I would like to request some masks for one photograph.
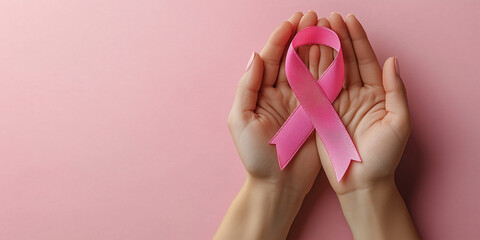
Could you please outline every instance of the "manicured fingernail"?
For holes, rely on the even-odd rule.
[[[400,72],[399,65],[397,57],[395,57],[395,69],[396,75],[400,77]]]
[[[245,71],[248,71],[250,68],[252,64],[255,57],[255,52],[252,52],[251,56],[247,64]]]

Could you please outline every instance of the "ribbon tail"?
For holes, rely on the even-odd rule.
[[[353,161],[362,162],[361,158],[345,126],[333,107],[326,98],[320,87],[311,92],[316,92],[315,95],[316,101],[304,101],[306,105],[310,105],[311,110],[309,113],[313,124],[329,156],[338,182],[343,178],[352,160]]]
[[[363,162],[362,161],[358,153],[355,148],[344,148],[343,151],[338,151],[339,149],[338,147],[334,147],[330,146],[330,147],[325,146],[328,152],[330,159],[331,160],[336,177],[337,181],[340,182],[340,181],[344,176],[352,161],[361,162]]]
[[[303,144],[310,135],[314,129],[314,127],[311,122],[308,116],[301,106],[298,106],[292,113],[279,130],[274,137],[270,140],[269,144],[276,145],[277,156],[280,168],[282,170],[286,167]]]

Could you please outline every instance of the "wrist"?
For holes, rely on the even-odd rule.
[[[248,205],[244,213],[250,216],[252,233],[262,233],[266,235],[258,237],[258,239],[284,239],[287,235],[292,223],[302,204],[304,197],[299,195],[288,189],[283,188],[279,185],[248,176],[239,194]],[[257,239],[251,235],[250,239]]]
[[[338,197],[341,204],[347,207],[361,204],[362,205],[371,205],[380,200],[381,199],[390,197],[394,196],[398,193],[393,177],[382,180],[377,180],[374,184],[370,184],[365,187],[355,189],[347,192],[341,193],[337,193],[337,197]]]
[[[418,238],[410,216],[403,200],[396,187],[393,177],[382,181],[379,181],[367,188],[358,189],[338,196],[344,215],[351,229],[355,239],[416,239]]]
[[[302,204],[304,198],[306,194],[302,194],[293,188],[288,187],[280,181],[263,178],[257,178],[247,173],[246,181],[230,206],[216,234],[213,239],[260,239],[264,240],[275,239],[286,239],[290,228]]]
[[[306,194],[300,193],[294,190],[283,186],[284,185],[260,179],[248,175],[242,188],[245,193],[251,195],[254,201],[261,203],[268,204],[269,208],[267,209],[263,209],[264,211],[268,210],[275,211],[290,212],[295,215],[298,211],[302,204],[304,198]]]

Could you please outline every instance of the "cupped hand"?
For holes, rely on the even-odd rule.
[[[284,22],[272,33],[260,54],[254,53],[253,59],[239,82],[234,102],[228,120],[228,126],[240,157],[248,173],[248,177],[283,190],[287,189],[297,194],[306,194],[310,189],[321,167],[313,134],[308,138],[289,165],[283,171],[279,169],[275,146],[268,143],[299,103],[289,86],[285,74],[285,54],[291,40],[296,33],[304,28],[317,24],[317,16],[312,10],[304,15],[300,13],[294,14],[289,20]],[[301,57],[308,66],[310,48],[306,46],[298,50]],[[309,68],[317,74],[326,68],[319,68],[317,63]],[[329,22],[324,18],[318,24],[324,25]]]
[[[345,66],[345,80],[343,88],[333,105],[353,140],[362,159],[362,162],[352,162],[343,179],[337,182],[329,157],[317,134],[316,141],[321,162],[332,186],[338,194],[343,194],[360,189],[368,189],[383,181],[393,181],[394,172],[402,154],[411,129],[411,124],[405,88],[398,72],[398,66],[394,57],[387,59],[382,70],[364,30],[354,15],[348,15],[345,20],[337,13],[331,13],[329,20],[331,29],[336,32],[341,40]],[[322,50],[322,54],[334,54],[332,49]]]

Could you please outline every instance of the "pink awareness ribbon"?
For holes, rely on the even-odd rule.
[[[344,78],[344,65],[341,44],[337,34],[328,28],[313,26],[304,29],[296,34],[289,47],[286,57],[285,69],[288,82],[299,102],[299,106],[295,109],[269,143],[276,145],[277,155],[280,167],[283,170],[303,144],[310,134],[315,129],[326,149],[332,163],[338,183],[342,179],[350,164],[350,160],[361,162],[359,154],[349,134],[332,104],[342,89]],[[337,56],[318,80],[313,76],[294,49],[306,44],[320,44],[328,46],[338,51]]]

